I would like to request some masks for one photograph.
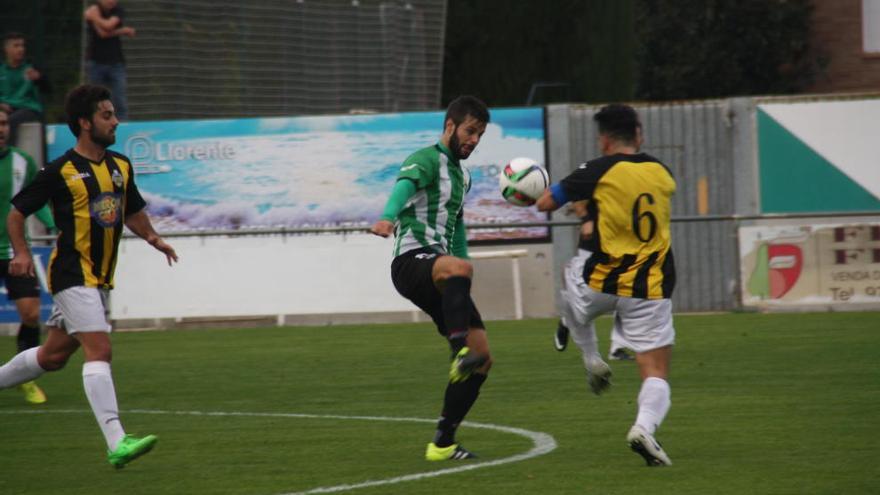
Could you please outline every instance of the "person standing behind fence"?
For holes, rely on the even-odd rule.
[[[26,44],[24,34],[11,32],[4,35],[4,62],[0,67],[0,109],[7,111],[10,129],[6,140],[9,145],[16,146],[18,126],[25,122],[42,122],[44,109],[41,94],[48,92],[49,86],[47,77],[26,60]]]
[[[14,252],[9,274],[19,276],[34,275],[34,263],[25,239],[24,228],[26,218],[50,201],[59,233],[49,263],[49,287],[55,304],[47,323],[48,335],[42,346],[21,352],[0,368],[0,388],[6,388],[35,379],[45,373],[63,368],[70,357],[79,347],[83,347],[85,362],[82,369],[85,394],[108,446],[108,462],[118,469],[152,449],[158,438],[152,434],[139,438],[126,434],[120,421],[115,389],[110,366],[111,356],[110,325],[107,320],[107,298],[112,286],[119,245],[124,226],[164,254],[169,265],[178,260],[175,251],[155,231],[145,211],[146,205],[135,184],[133,168],[129,159],[106,148],[115,143],[115,132],[118,125],[108,89],[99,86],[83,85],[72,90],[65,100],[68,127],[77,138],[75,147],[39,171],[35,179],[12,199],[13,207],[7,219],[7,227]]]
[[[16,344],[18,353],[39,346],[40,336],[40,283],[36,277],[28,276],[13,276],[9,274],[9,264],[12,253],[5,221],[0,223],[0,276],[3,280],[7,293],[7,298],[14,303],[21,322],[17,334]],[[9,118],[6,110],[0,109],[0,218],[5,219],[9,212],[11,198],[32,181],[37,172],[38,168],[33,159],[21,150],[7,145],[9,132]],[[34,381],[19,384],[19,388],[23,393],[27,402],[34,404],[46,403],[46,395]],[[49,229],[55,228],[51,213],[47,205],[36,212],[37,218]]]
[[[628,445],[651,466],[671,465],[671,460],[653,436],[671,406],[671,393],[667,378],[675,335],[672,318],[671,296],[676,281],[670,234],[671,198],[676,189],[676,183],[668,167],[654,157],[638,151],[641,139],[638,115],[632,107],[615,104],[603,107],[594,117],[598,125],[598,144],[603,156],[585,163],[561,181],[547,189],[536,204],[539,211],[553,211],[570,201],[589,199],[589,215],[594,221],[595,253],[587,260],[579,278],[565,278],[568,301],[578,325],[571,331],[594,331],[594,320],[601,314],[616,312],[616,321],[622,342],[635,353],[642,380],[636,420],[627,434]],[[598,355],[594,339],[574,337],[581,348],[585,364]]]
[[[467,239],[463,216],[464,198],[470,186],[470,174],[460,163],[474,151],[486,129],[490,116],[486,104],[473,96],[460,96],[448,105],[439,142],[414,153],[403,162],[396,182],[381,217],[371,228],[371,232],[382,237],[395,236],[391,269],[392,282],[399,293],[431,316],[440,334],[446,338],[452,352],[452,361],[441,414],[433,442],[428,443],[425,458],[430,461],[469,459],[476,456],[455,442],[456,430],[477,399],[492,363],[485,327],[470,295],[473,267],[468,260]]]
[[[86,75],[89,83],[108,87],[112,94],[116,117],[120,120],[128,120],[127,92],[127,76],[121,36],[135,37],[137,31],[133,27],[124,25],[124,9],[118,5],[118,0],[99,0],[85,10],[84,17],[87,27]]]

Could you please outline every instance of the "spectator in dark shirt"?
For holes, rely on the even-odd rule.
[[[124,12],[116,0],[99,0],[84,11],[88,39],[86,62],[86,74],[89,83],[105,86],[111,91],[117,118],[125,121],[128,115],[126,70],[121,41],[122,36],[134,37],[137,31],[132,27],[124,25]]]

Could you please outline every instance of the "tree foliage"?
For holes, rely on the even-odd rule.
[[[704,98],[747,95],[796,93],[809,84],[823,65],[823,57],[810,47],[811,0],[557,0],[552,2],[532,0],[449,0],[443,88],[443,103],[461,93],[474,93],[493,105],[522,105],[534,82],[549,81],[568,84],[568,92],[551,96],[573,102],[602,102],[637,99],[658,100]]]
[[[555,0],[551,2],[544,0],[449,0],[446,31],[443,84],[443,104],[462,93],[476,94],[492,106],[524,105],[534,83],[562,83],[565,87],[545,87],[543,93],[539,92],[535,102],[554,101],[603,101],[629,98],[634,90],[632,47],[632,2],[612,0]]]
[[[810,0],[636,0],[636,31],[639,42],[636,54],[638,69],[637,98],[653,100],[686,99],[746,95],[795,93],[811,81],[819,67],[819,59],[811,49],[809,42],[812,8]]]

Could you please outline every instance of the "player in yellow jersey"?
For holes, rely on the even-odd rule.
[[[0,389],[33,380],[45,373],[63,368],[73,353],[82,347],[85,361],[82,368],[84,392],[108,446],[108,462],[118,469],[151,450],[158,440],[154,434],[138,437],[127,434],[121,423],[110,363],[112,355],[110,335],[111,326],[107,320],[109,291],[113,288],[118,249],[124,226],[143,239],[162,254],[170,265],[178,259],[175,250],[160,237],[154,229],[146,212],[146,203],[138,191],[131,162],[125,156],[108,149],[114,143],[118,122],[108,89],[99,86],[81,85],[68,93],[65,103],[68,127],[78,140],[73,148],[38,172],[36,178],[11,199],[13,206],[6,221],[14,255],[9,264],[9,274],[15,276],[34,276],[34,262],[24,236],[25,219],[48,202],[52,204],[55,223],[59,231],[48,267],[48,279],[54,305],[47,323],[47,337],[43,345],[25,350],[0,367]]]
[[[580,229],[576,254],[563,266],[563,273],[573,270],[578,274],[582,273],[585,262],[592,254],[593,247],[592,242],[594,226],[593,220],[589,218],[587,210],[587,200],[569,203],[568,212],[580,218],[582,222]],[[566,322],[566,310],[563,306],[554,338],[554,348],[558,351],[563,352],[567,347],[570,332]],[[617,338],[618,332],[612,332],[611,344],[607,359],[620,361],[629,360],[634,360],[634,358]],[[590,384],[594,392],[598,394],[610,383],[606,383],[601,378],[597,377],[597,381]]]
[[[642,379],[637,417],[626,438],[630,447],[644,458],[649,466],[671,465],[671,461],[653,435],[670,409],[670,389],[667,379],[675,333],[672,320],[671,295],[676,281],[670,234],[671,198],[677,187],[668,167],[651,155],[639,152],[642,136],[637,113],[630,106],[615,104],[603,107],[594,117],[599,129],[598,143],[602,156],[583,164],[560,182],[551,186],[536,203],[539,211],[553,211],[571,201],[589,199],[589,215],[594,221],[594,253],[585,263],[581,274],[567,273],[563,284],[573,320],[571,331],[574,340],[582,350],[585,366],[589,374],[594,363],[602,362],[597,350],[594,335],[594,320],[602,314],[616,312],[615,332],[625,347],[634,350]]]

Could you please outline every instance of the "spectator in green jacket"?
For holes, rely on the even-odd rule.
[[[0,67],[0,108],[6,111],[9,116],[10,133],[7,140],[10,145],[17,146],[17,129],[19,124],[33,121],[42,122],[44,109],[41,98],[41,91],[48,92],[48,82],[46,76],[26,61],[26,47],[24,34],[12,32],[5,35],[3,44],[4,52],[4,62]]]

